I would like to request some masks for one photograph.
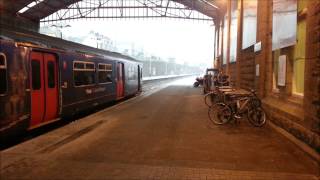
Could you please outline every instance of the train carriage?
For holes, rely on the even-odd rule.
[[[82,45],[43,35],[36,35],[28,32],[23,32],[1,31],[0,46],[0,130],[1,140],[14,135],[19,134],[25,130],[38,127],[60,119],[61,117],[73,115],[73,114],[96,106],[97,105],[121,99],[125,97],[131,96],[141,91],[141,81],[142,63],[130,57],[117,53],[100,50]]]

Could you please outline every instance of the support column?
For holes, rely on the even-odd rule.
[[[257,52],[256,53],[255,61],[256,65],[259,64],[259,76],[255,78],[258,82],[258,87],[257,88],[259,89],[258,94],[259,94],[261,98],[265,97],[266,91],[266,85],[267,67],[267,62],[272,62],[272,52],[271,48],[272,42],[272,36],[271,38],[272,27],[272,24],[270,20],[272,17],[271,13],[270,15],[270,10],[272,6],[272,1],[258,1],[258,5],[257,26],[257,42],[261,42],[261,51]],[[269,72],[267,72],[271,74],[273,73]]]
[[[227,43],[226,60],[227,60],[226,63],[226,74],[230,77],[231,77],[230,72],[230,35],[231,19],[231,0],[229,0],[227,3],[227,18],[228,16],[227,24],[226,24],[223,26],[228,28],[227,33]]]
[[[240,67],[242,56],[242,36],[243,18],[243,0],[239,0],[238,5],[239,13],[238,17],[237,38],[237,53],[236,70],[236,87],[239,88],[240,88],[241,75],[240,72]]]

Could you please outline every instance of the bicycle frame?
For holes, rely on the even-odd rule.
[[[235,118],[241,118],[243,114],[248,113],[248,112],[251,107],[251,102],[255,96],[256,95],[249,95],[245,97],[231,97],[231,101],[230,99],[228,103],[225,103],[231,108],[232,112],[232,117]]]
[[[245,113],[243,112],[249,108],[248,106],[248,102],[249,104],[250,98],[248,97],[244,97],[246,98],[243,98],[236,100],[237,106],[236,112],[240,114]]]

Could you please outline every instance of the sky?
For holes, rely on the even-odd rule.
[[[126,43],[130,44],[130,43],[134,42],[135,48],[142,49],[149,54],[166,58],[171,57],[175,57],[177,62],[186,62],[189,64],[198,64],[200,63],[211,64],[214,54],[214,27],[211,22],[194,21],[190,20],[160,19],[124,19],[126,20],[117,19],[115,20],[79,20],[66,23],[72,27],[63,28],[63,36],[83,36],[87,34],[92,30],[108,37],[114,41]]]

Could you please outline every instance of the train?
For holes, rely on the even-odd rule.
[[[99,49],[29,31],[6,28],[2,28],[0,32],[0,131],[1,141],[5,140],[28,131],[74,115],[75,114],[108,102],[117,101],[124,98],[135,95],[141,91],[142,85],[142,63],[134,58],[117,53]]]

